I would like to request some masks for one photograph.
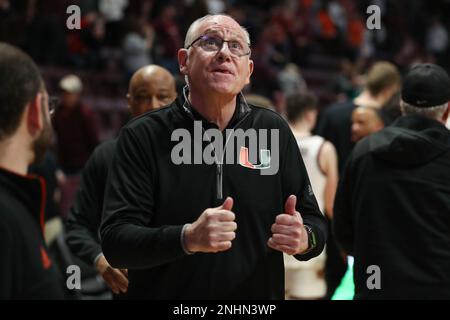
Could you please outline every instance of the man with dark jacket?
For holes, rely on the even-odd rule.
[[[394,65],[385,61],[379,61],[372,66],[368,71],[365,77],[365,85],[363,91],[352,101],[342,102],[336,103],[326,108],[323,113],[319,115],[319,120],[317,126],[316,133],[332,143],[336,149],[338,157],[338,165],[339,173],[341,176],[345,164],[354,146],[352,139],[352,114],[357,107],[369,107],[379,110],[388,102],[399,88],[400,82],[400,73]],[[326,251],[327,257],[325,275],[327,283],[327,298],[331,298],[345,273],[347,269],[347,264],[337,246],[334,235],[330,232],[328,239]]]
[[[112,164],[105,194],[104,219],[101,230],[103,252],[112,266],[129,269],[128,298],[171,299],[218,299],[223,298],[246,299],[284,299],[284,279],[283,252],[294,256],[300,260],[307,260],[320,254],[325,244],[327,231],[326,223],[319,209],[294,137],[286,122],[277,114],[269,110],[248,105],[240,92],[249,81],[253,66],[250,56],[249,35],[233,18],[222,15],[209,15],[195,21],[188,30],[184,47],[178,51],[180,70],[186,77],[188,85],[180,98],[168,106],[135,119],[121,131]]]
[[[34,162],[39,162],[51,140],[52,134],[49,111],[49,97],[38,69],[30,57],[18,49],[0,42],[0,209],[0,299],[64,299],[61,283],[64,283],[58,275],[49,255],[43,236],[45,199],[46,195],[45,181],[37,176],[27,175],[28,166]]]
[[[55,113],[53,121],[53,125],[56,135],[58,161],[64,174],[64,178],[60,184],[60,192],[59,211],[65,221],[69,213],[69,209],[73,202],[81,180],[81,172],[85,165],[89,157],[99,142],[98,135],[98,130],[95,119],[95,114],[82,100],[82,95],[83,85],[81,80],[78,76],[71,74],[62,78],[59,84],[61,91],[61,102]]]
[[[70,209],[70,213],[66,224],[67,236],[67,242],[72,252],[87,263],[94,266],[114,293],[126,292],[128,285],[126,270],[120,270],[111,267],[102,252],[98,235],[102,217],[103,199],[108,174],[117,141],[114,139],[103,143],[96,148],[87,162],[82,175],[81,185],[77,193],[74,204]],[[137,70],[131,79],[127,96],[128,104],[132,117],[137,117],[151,110],[158,108],[171,102],[176,98],[175,80],[168,70],[156,65],[150,65]]]
[[[351,138],[352,114],[355,108],[360,107],[366,107],[380,109],[388,102],[399,89],[400,83],[400,74],[395,65],[385,61],[381,61],[374,64],[367,72],[365,85],[363,91],[352,101],[336,103],[326,108],[320,116],[316,130],[318,134],[334,144],[338,154],[339,172],[342,173],[346,161],[354,145]]]
[[[335,203],[335,234],[340,245],[349,254],[355,257],[354,274],[356,299],[450,299],[450,132],[444,125],[449,115],[450,78],[441,67],[431,64],[423,64],[412,68],[404,78],[401,106],[403,115],[390,126],[363,139],[355,146],[340,181]]]

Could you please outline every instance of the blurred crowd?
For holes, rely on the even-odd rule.
[[[283,1],[265,0],[174,0],[168,1],[146,0],[69,0],[54,1],[46,0],[0,0],[0,40],[22,47],[42,66],[55,66],[100,72],[118,73],[121,79],[119,91],[123,93],[128,79],[140,67],[153,63],[163,66],[174,74],[178,74],[177,49],[183,46],[183,39],[189,23],[208,13],[226,12],[249,30],[252,41],[252,57],[255,62],[255,71],[250,90],[274,100],[277,105],[283,101],[281,93],[288,93],[304,85],[304,79],[322,101],[330,102],[330,91],[352,96],[352,90],[359,76],[372,61],[381,59],[393,61],[402,70],[417,62],[433,62],[448,68],[449,54],[449,23],[442,14],[450,10],[449,1],[393,0],[287,0]],[[81,30],[69,30],[66,26],[66,21],[70,14],[66,13],[67,6],[77,4],[81,10]],[[380,30],[370,30],[365,26],[369,15],[366,10],[372,3],[380,7]]]

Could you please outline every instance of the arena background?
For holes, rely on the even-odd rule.
[[[39,65],[51,95],[60,95],[59,82],[67,74],[76,74],[83,82],[82,100],[92,111],[99,142],[114,137],[128,118],[126,96],[129,77],[140,66],[152,63],[164,66],[176,76],[178,92],[185,82],[179,73],[176,55],[178,48],[182,47],[187,28],[192,21],[208,13],[227,13],[248,29],[251,37],[252,58],[256,68],[245,94],[283,114],[285,97],[290,93],[307,88],[318,96],[320,109],[324,110],[330,104],[351,99],[357,95],[364,83],[363,75],[374,61],[383,60],[391,61],[403,72],[415,63],[424,62],[436,63],[450,70],[450,22],[446,16],[450,11],[450,1],[394,0],[363,1],[341,0],[296,0],[284,1],[262,0],[172,0],[0,0],[0,40],[23,48]],[[96,275],[94,270],[71,256],[60,237],[56,236],[52,243],[54,252],[61,264],[75,263],[83,266],[84,291],[72,293],[77,297],[102,299],[111,297]],[[81,10],[81,29],[70,30],[66,23],[71,14],[65,11],[71,5],[77,5]],[[370,16],[366,9],[371,5],[377,5],[381,12],[380,29],[369,29],[367,23]],[[56,195],[54,215],[59,215],[61,206]],[[56,138],[53,150],[55,160],[58,143]],[[58,177],[53,185],[58,194]]]

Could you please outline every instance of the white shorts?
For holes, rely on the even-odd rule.
[[[320,255],[308,261],[303,262],[297,260],[292,256],[284,254],[285,268],[285,293],[287,298],[310,299],[318,299],[323,298],[326,294],[327,289],[324,275],[324,271],[326,258],[325,249]]]

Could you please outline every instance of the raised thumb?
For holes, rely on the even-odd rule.
[[[285,204],[285,213],[292,215],[294,215],[296,212],[296,203],[297,199],[295,195],[290,195],[286,201]]]
[[[231,211],[233,206],[233,198],[229,197],[227,197],[223,203],[221,207],[222,209]]]

